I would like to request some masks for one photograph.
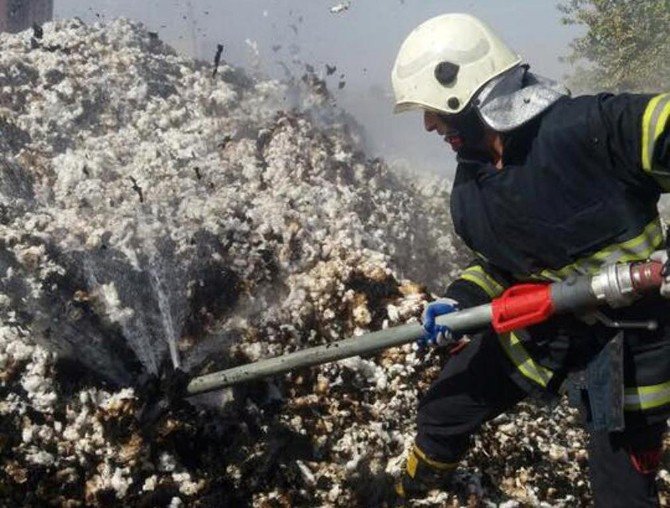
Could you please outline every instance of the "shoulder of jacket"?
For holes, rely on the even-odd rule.
[[[556,104],[548,110],[543,120],[564,121],[570,121],[577,122],[584,119],[590,114],[597,113],[605,102],[614,95],[605,93],[594,95],[585,95],[574,97],[565,97],[556,102]]]
[[[540,139],[551,144],[557,143],[580,143],[580,139],[594,135],[599,131],[603,123],[603,104],[613,95],[604,93],[595,95],[586,95],[575,97],[566,97],[560,100],[542,116],[538,134]]]

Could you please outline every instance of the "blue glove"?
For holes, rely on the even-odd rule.
[[[449,299],[441,299],[427,305],[424,311],[422,319],[424,331],[424,336],[416,342],[423,348],[430,346],[444,346],[455,345],[460,339],[462,335],[452,332],[447,326],[435,324],[436,317],[454,312],[458,309],[456,301]]]

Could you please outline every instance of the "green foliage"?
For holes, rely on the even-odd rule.
[[[565,59],[578,67],[568,84],[575,90],[641,91],[656,92],[670,89],[670,0],[563,0],[558,7],[563,14],[563,23],[571,25],[583,25],[586,33],[571,43],[572,53]]]

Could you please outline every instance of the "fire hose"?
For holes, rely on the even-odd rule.
[[[553,315],[573,313],[582,314],[605,305],[615,308],[631,305],[640,295],[658,289],[662,283],[662,264],[657,262],[637,262],[605,266],[595,274],[570,277],[563,281],[551,283],[532,283],[512,286],[490,303],[454,312],[437,318],[437,323],[460,333],[481,329],[490,325],[499,334],[545,322]],[[192,379],[187,387],[187,395],[194,395],[288,372],[294,369],[322,364],[354,356],[376,352],[415,341],[423,336],[424,330],[420,324],[412,323],[375,332],[212,373]]]

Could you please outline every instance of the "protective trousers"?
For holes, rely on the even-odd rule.
[[[529,395],[509,377],[509,361],[494,334],[483,334],[475,337],[470,345],[458,355],[448,360],[439,377],[421,400],[418,413],[418,431],[414,445],[429,459],[441,463],[456,463],[462,458],[469,446],[471,437],[483,423],[512,408]],[[659,462],[663,436],[666,426],[664,422],[615,433],[603,431],[590,433],[589,460],[591,484],[596,507],[637,507],[658,505],[655,477]]]

